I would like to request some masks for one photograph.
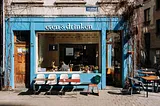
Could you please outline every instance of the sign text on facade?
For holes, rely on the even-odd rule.
[[[90,25],[84,25],[81,23],[77,25],[78,24],[72,24],[68,23],[65,27],[65,25],[48,25],[44,28],[47,30],[91,30],[92,28],[92,26]]]

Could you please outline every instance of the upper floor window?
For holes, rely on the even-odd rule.
[[[150,8],[148,8],[144,10],[144,23],[145,25],[149,25],[150,23]]]
[[[12,4],[27,4],[25,3],[29,4],[31,3],[35,3],[38,4],[36,3],[40,4],[44,2],[44,0],[12,0]]]
[[[157,35],[160,35],[160,19],[156,20],[156,29]]]
[[[143,0],[144,2],[148,0]]]
[[[67,7],[69,3],[70,4],[72,5],[73,4],[74,5],[79,4],[77,5],[82,4],[82,5],[86,4],[85,0],[56,0],[55,3],[56,5],[60,5],[61,7],[61,3],[63,7],[65,3],[66,5],[67,3]]]
[[[85,1],[83,0],[56,0],[59,1]]]
[[[84,2],[84,0],[56,0],[56,2]]]
[[[156,9],[160,9],[160,0],[156,0]]]

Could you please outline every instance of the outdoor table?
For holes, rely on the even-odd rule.
[[[157,73],[150,71],[143,71],[138,73],[145,74],[145,76],[150,75],[155,75]]]
[[[148,96],[148,82],[150,81],[154,81],[155,84],[155,81],[159,81],[160,79],[158,76],[146,76],[144,77],[140,77],[143,79],[147,81],[146,91],[147,93],[147,98]],[[155,86],[155,85],[154,84],[154,86]]]

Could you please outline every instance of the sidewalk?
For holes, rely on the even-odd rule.
[[[66,93],[68,94],[62,96],[58,95],[45,95],[42,93],[38,95],[35,95],[31,94],[25,95],[26,90],[20,91],[0,91],[0,106],[159,106],[160,102],[160,93],[155,93],[149,92],[149,96],[148,98],[144,97],[144,93],[146,93],[142,91],[141,94],[127,95],[121,95],[119,89],[107,89],[105,90],[101,90],[100,92],[100,96],[92,95],[83,95],[78,92],[77,95],[71,96],[70,93]],[[107,92],[110,91],[115,93],[113,94],[111,94]],[[19,95],[22,94],[24,95]]]

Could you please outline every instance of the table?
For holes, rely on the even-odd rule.
[[[138,73],[145,74],[145,76],[148,75],[155,75],[157,73],[150,71],[143,71]]]
[[[155,81],[159,81],[160,79],[158,76],[146,76],[144,77],[140,77],[143,79],[147,81],[147,88],[146,86],[147,98],[148,96],[148,81],[154,81],[155,84]]]

